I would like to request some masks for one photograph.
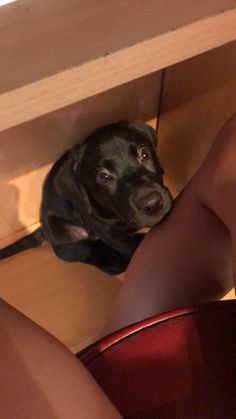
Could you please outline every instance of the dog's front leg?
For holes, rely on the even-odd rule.
[[[68,262],[79,262],[88,263],[87,261],[92,253],[92,243],[90,239],[86,230],[81,226],[72,224],[58,217],[50,215],[44,221],[44,233],[47,239],[52,246],[57,256],[61,259]]]
[[[110,239],[108,244],[115,250],[117,251],[122,259],[125,266],[127,267],[133,254],[145,235],[145,234],[141,233],[137,233],[137,234],[132,235],[120,240],[116,239],[111,240]]]
[[[95,266],[107,273],[113,275],[121,273],[125,271],[128,263],[126,259],[122,257],[120,253],[108,244],[100,240],[96,240],[91,242],[92,246],[92,251],[91,256],[87,259],[87,263]]]
[[[121,273],[125,271],[134,252],[144,235],[142,234],[137,234],[122,240],[109,240],[105,241],[99,239],[90,242],[92,247],[92,251],[90,257],[87,258],[86,263],[93,265],[101,269],[105,272],[113,275]]]

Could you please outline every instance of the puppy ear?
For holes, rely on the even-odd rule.
[[[85,148],[83,144],[78,144],[74,146],[71,151],[72,163],[72,169],[75,175],[76,174],[78,177],[80,174],[80,167],[83,155],[84,155],[84,150]]]
[[[47,222],[47,231],[50,235],[51,242],[54,246],[66,244],[81,241],[88,239],[88,234],[86,230],[82,227],[74,225],[57,217],[53,215],[48,217]]]
[[[155,130],[150,126],[144,123],[129,123],[128,127],[129,126],[132,129],[137,131],[147,136],[151,142],[154,148],[158,147],[157,146],[157,135]]]
[[[74,197],[73,202],[77,201],[79,206],[81,207],[81,212],[85,215],[92,212],[90,200],[86,189],[82,182],[81,177],[81,164],[85,149],[86,148],[84,144],[80,144],[75,146],[72,150],[71,154],[72,162],[72,166],[73,175],[76,187],[76,189],[74,192]]]

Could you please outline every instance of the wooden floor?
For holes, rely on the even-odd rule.
[[[74,352],[91,343],[98,334],[111,303],[115,297],[120,287],[120,280],[116,277],[106,275],[97,269],[89,266],[77,263],[70,264],[59,260],[48,245],[43,245],[42,247],[24,252],[7,260],[2,260],[0,266],[0,296],[54,335]]]

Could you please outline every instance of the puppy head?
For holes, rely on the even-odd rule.
[[[168,213],[172,205],[172,199],[170,193],[163,183],[163,171],[156,153],[156,135],[154,129],[144,124],[120,122],[100,128],[90,135],[78,150],[74,166],[77,178],[85,187],[90,200],[97,210],[109,217],[115,217],[126,223],[131,228],[136,229],[155,225]]]

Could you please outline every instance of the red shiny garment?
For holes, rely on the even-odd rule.
[[[200,307],[175,311],[156,316],[120,330],[105,338],[81,352],[78,356],[87,367],[124,417],[130,419],[236,419],[236,301],[225,301],[206,304]]]

